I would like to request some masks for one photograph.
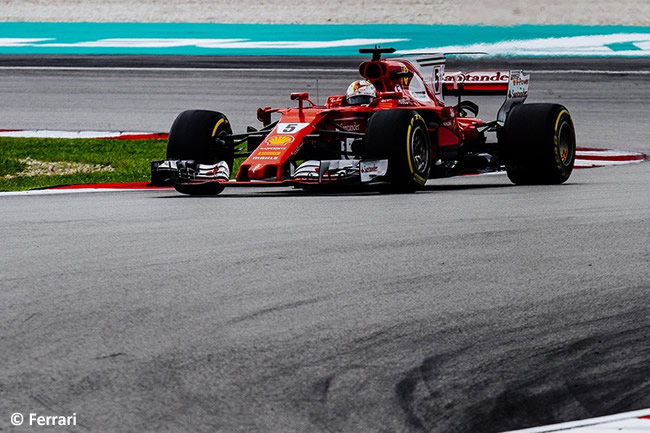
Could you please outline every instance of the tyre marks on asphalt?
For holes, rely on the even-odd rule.
[[[589,418],[591,414],[620,412],[631,406],[646,407],[650,400],[640,401],[634,396],[647,395],[648,384],[645,365],[629,355],[636,351],[649,353],[646,343],[650,322],[638,319],[648,314],[648,307],[628,302],[617,306],[614,312],[604,313],[604,308],[584,317],[572,317],[570,304],[576,299],[572,296],[551,300],[545,305],[525,307],[520,309],[498,308],[468,320],[451,344],[448,335],[431,333],[427,338],[430,353],[411,369],[405,371],[395,385],[396,398],[409,424],[416,430],[475,433],[504,431],[519,427],[549,424],[554,420],[567,418],[567,414],[582,414],[581,418]],[[602,307],[611,295],[616,296],[614,291],[596,296],[585,291],[584,296]],[[643,295],[644,287],[628,287],[639,300]],[[553,425],[529,430],[537,432],[551,432]],[[611,430],[584,430],[580,432],[610,431]],[[628,423],[639,423],[639,419],[632,419]],[[450,327],[447,333],[454,333],[454,328]]]

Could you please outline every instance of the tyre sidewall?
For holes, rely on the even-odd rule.
[[[553,139],[554,141],[553,156],[558,176],[567,180],[572,172],[575,160],[576,146],[575,141],[575,132],[572,120],[567,109],[563,107],[555,117]]]
[[[233,150],[229,143],[221,143],[216,140],[219,136],[232,133],[230,123],[225,115],[221,113],[207,110],[188,110],[178,115],[170,130],[167,149],[167,159],[193,160],[203,164],[213,164],[220,161],[226,161],[232,171],[233,162]]]
[[[507,172],[510,179],[516,184],[559,184],[567,180],[571,174],[575,160],[576,143],[574,127],[569,112],[564,106],[557,104],[522,104],[514,107],[509,114],[504,127],[498,136],[505,154]]]
[[[387,176],[389,177],[393,190],[400,192],[411,192],[422,188],[428,178],[431,166],[431,144],[425,120],[416,111],[396,109],[380,111],[374,114],[370,119],[368,126],[365,143],[365,158],[370,159],[389,159]]]

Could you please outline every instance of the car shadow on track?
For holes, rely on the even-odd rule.
[[[281,190],[274,188],[273,190],[257,188],[253,187],[249,190],[244,192],[242,187],[230,188],[217,195],[190,195],[180,194],[160,196],[157,198],[172,199],[216,198],[220,199],[233,198],[256,198],[279,197],[337,197],[352,196],[357,197],[383,195],[404,195],[406,194],[389,191],[384,188],[376,187],[350,188],[352,187],[340,188],[317,188],[309,189],[293,188],[289,187]],[[456,191],[514,187],[515,185],[508,183],[501,184],[463,184],[441,185],[428,185],[415,194],[423,194],[448,191]]]

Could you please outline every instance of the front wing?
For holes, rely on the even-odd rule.
[[[153,161],[151,166],[152,184],[156,186],[169,185],[180,187],[204,186],[208,184],[220,184],[232,186],[241,185],[278,185],[291,184],[300,186],[342,183],[364,184],[385,182],[388,170],[388,160],[365,160],[351,159],[349,160],[311,160],[305,161],[292,171],[289,177],[283,180],[269,179],[241,182],[230,180],[230,171],[226,161],[221,161],[213,165],[207,164],[201,164],[191,160],[169,160]]]

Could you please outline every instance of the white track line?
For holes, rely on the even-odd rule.
[[[84,138],[119,138],[123,136],[144,136],[148,135],[155,136],[161,133],[155,133],[139,131],[77,131],[55,130],[0,130],[0,137],[23,138],[67,138],[71,139]]]
[[[546,433],[563,431],[567,431],[585,433],[601,433],[619,431],[650,432],[650,419],[641,419],[650,415],[650,409],[640,410],[613,415],[546,426],[506,432],[509,433]]]
[[[609,166],[614,166],[631,164],[644,162],[646,160],[640,159],[635,160],[619,161],[597,160],[583,160],[579,158],[576,158],[574,168],[580,169],[585,168],[593,168]]]
[[[31,196],[52,195],[67,194],[90,193],[117,192],[128,192],[151,191],[165,191],[165,189],[158,188],[149,190],[141,189],[115,188],[80,188],[76,189],[72,188],[50,189],[19,191],[0,191],[0,197],[11,196]]]
[[[211,68],[199,67],[195,68],[187,67],[90,67],[61,66],[0,66],[0,70],[26,70],[43,71],[47,70],[66,71],[123,71],[170,72],[190,72],[194,71],[203,72],[295,72],[357,72],[357,68],[270,68],[221,68],[217,67]]]
[[[641,154],[636,152],[632,152],[606,149],[600,150],[582,150],[578,149],[579,156],[593,156],[606,158],[609,157],[630,157],[641,156]]]

